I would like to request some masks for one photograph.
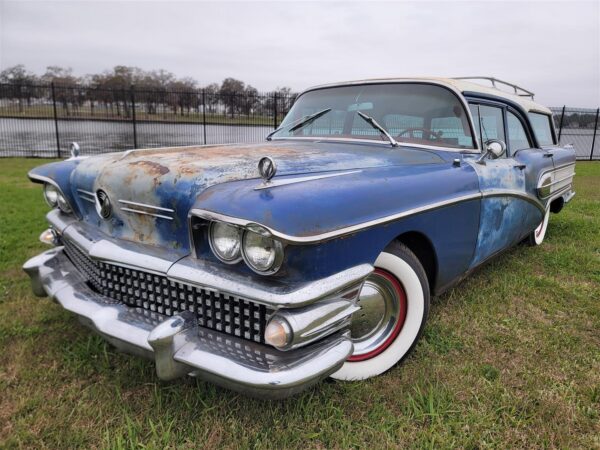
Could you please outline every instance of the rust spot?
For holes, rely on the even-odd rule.
[[[169,168],[160,164],[156,162],[145,160],[137,161],[129,163],[132,165],[141,166],[144,171],[149,175],[160,176],[167,174],[170,170]]]
[[[298,150],[291,146],[287,145],[264,143],[259,144],[241,145],[189,146],[191,147],[175,147],[147,150],[142,150],[134,151],[127,155],[126,159],[146,158],[159,157],[168,159],[172,159],[181,163],[192,162],[196,162],[222,158],[230,158],[255,156],[258,158],[265,155],[282,156],[298,154]],[[140,164],[147,161],[139,161]]]

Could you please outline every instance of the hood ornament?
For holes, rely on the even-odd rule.
[[[112,207],[111,202],[106,192],[102,190],[98,190],[96,193],[95,204],[96,210],[100,217],[104,219],[109,219],[112,214]]]
[[[261,158],[258,164],[258,168],[259,172],[265,183],[267,183],[275,176],[277,169],[276,162],[270,157],[266,156]]]

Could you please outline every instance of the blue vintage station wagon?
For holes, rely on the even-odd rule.
[[[431,296],[442,293],[491,258],[519,242],[540,245],[547,231],[550,212],[557,213],[573,198],[574,150],[558,146],[550,110],[534,102],[531,91],[491,78],[481,83],[460,79],[423,78],[370,80],[317,86],[302,93],[279,128],[261,144],[189,147],[137,150],[85,158],[75,155],[66,161],[44,165],[29,172],[31,181],[43,184],[44,196],[51,209],[47,216],[50,226],[39,238],[54,247],[24,263],[36,296],[49,296],[121,350],[154,359],[158,377],[167,380],[190,374],[251,395],[269,398],[290,396],[329,376],[339,380],[358,380],[380,375],[404,359],[415,346],[426,324]]]

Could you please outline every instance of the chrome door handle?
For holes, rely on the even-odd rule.
[[[548,152],[543,155],[545,157],[553,157],[553,153],[552,152]]]
[[[522,170],[526,168],[526,165],[524,164],[517,164],[512,167]]]

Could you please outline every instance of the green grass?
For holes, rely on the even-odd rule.
[[[41,160],[0,159],[0,437],[0,447],[211,448],[347,448],[351,447],[440,448],[530,448],[535,447],[600,448],[600,163],[578,163],[575,198],[560,215],[552,215],[545,244],[538,248],[519,246],[493,261],[448,293],[434,300],[425,336],[405,363],[377,379],[352,383],[325,382],[302,395],[280,402],[256,401],[190,378],[168,383],[158,381],[151,362],[120,354],[79,324],[75,318],[47,299],[34,299],[20,265],[43,248],[36,238],[43,229],[45,208],[40,187],[29,183],[24,174]]]

